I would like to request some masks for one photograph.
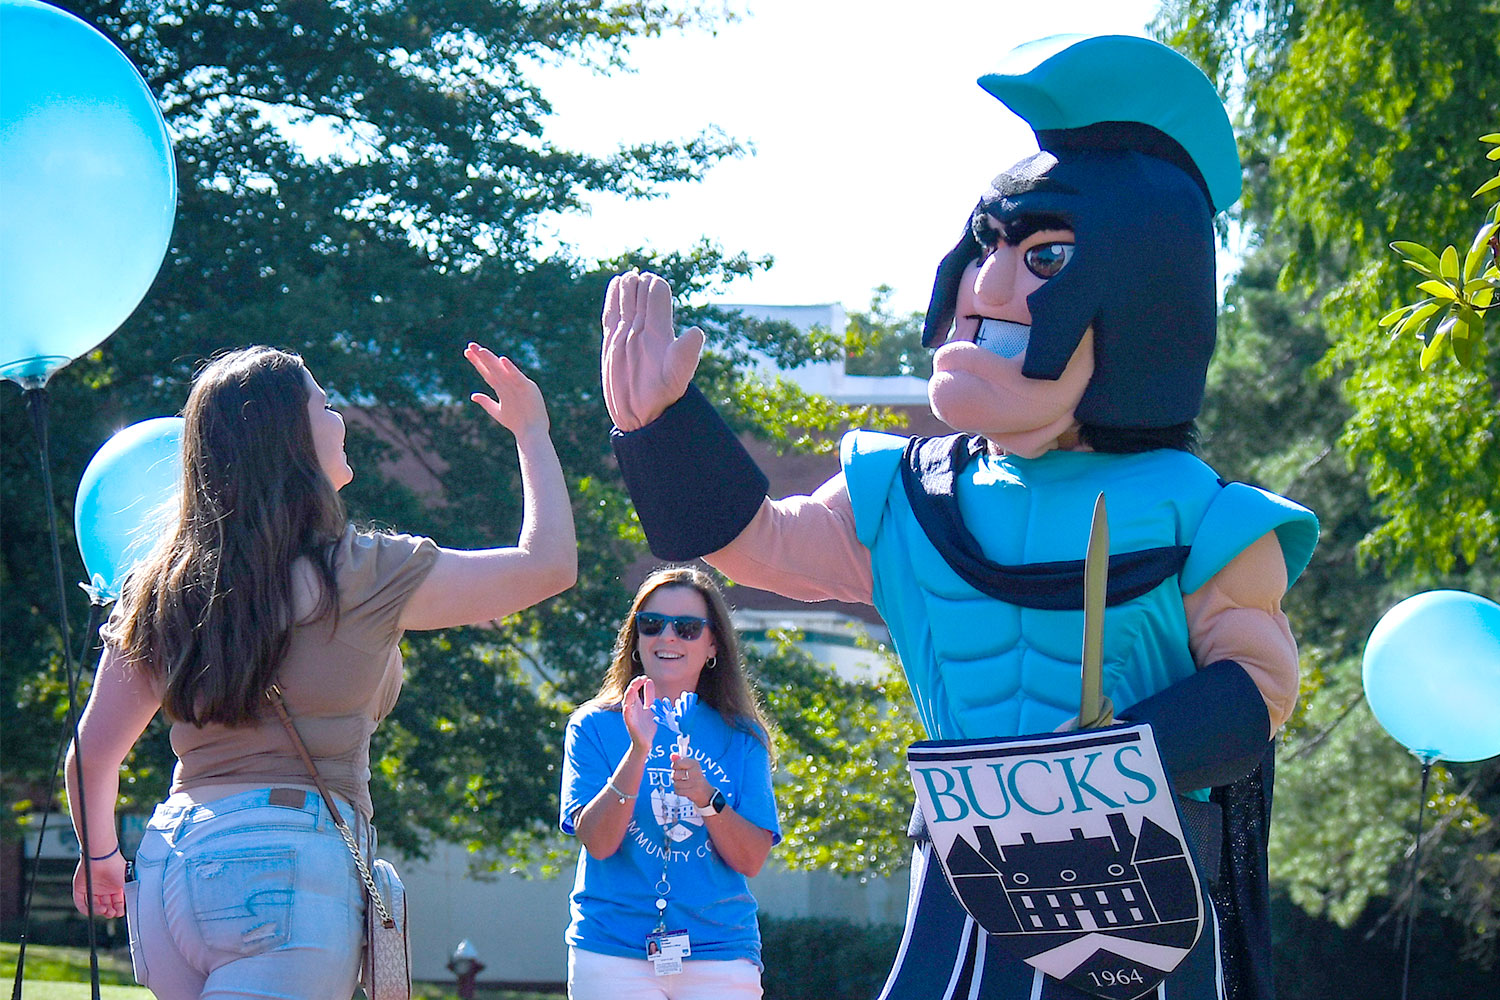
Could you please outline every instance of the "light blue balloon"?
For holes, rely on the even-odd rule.
[[[179,507],[182,473],[181,445],[184,421],[181,417],[152,418],[132,425],[114,434],[91,459],[81,479],[75,505],[75,528],[80,550],[96,599],[117,599],[128,572],[174,524]]]
[[[1443,590],[1418,594],[1399,603],[1380,619],[1368,640],[1363,659],[1363,685],[1372,711],[1390,735],[1420,757],[1458,762],[1477,761],[1500,754],[1500,604],[1463,591]]]
[[[153,282],[167,250],[176,206],[175,164],[164,120],[143,79],[114,43],[77,17],[36,0],[0,0],[0,226],[0,377],[38,386],[57,370],[97,346],[131,314]]]

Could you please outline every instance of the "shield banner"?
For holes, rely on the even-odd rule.
[[[966,910],[990,936],[989,944],[1078,989],[1108,1000],[1133,1000],[1153,990],[1184,959],[1202,932],[1205,910],[1200,881],[1150,727],[1142,723],[1060,734],[978,740],[917,742],[908,749],[908,765],[928,831],[950,887]]]

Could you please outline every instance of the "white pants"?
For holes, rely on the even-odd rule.
[[[762,997],[759,968],[747,959],[723,960],[684,960],[682,973],[668,976],[656,976],[652,964],[646,958],[633,959],[611,956],[569,947],[568,994],[570,1000],[720,1000],[725,997],[758,1000]]]

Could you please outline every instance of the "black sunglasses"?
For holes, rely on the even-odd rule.
[[[637,612],[634,617],[637,629],[641,635],[652,636],[660,635],[669,622],[677,636],[685,641],[695,640],[701,635],[708,622],[705,618],[685,615],[671,616],[653,612]]]

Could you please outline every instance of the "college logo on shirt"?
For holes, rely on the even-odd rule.
[[[664,787],[653,787],[650,798],[653,816],[669,838],[675,842],[680,842],[691,836],[704,822],[691,800]],[[669,781],[671,772],[655,772]]]
[[[668,759],[674,748],[671,743],[657,745],[653,750],[645,772],[645,781],[651,788],[649,800],[653,817],[665,836],[673,843],[681,843],[702,829],[704,821],[693,802],[673,790],[672,772],[670,766],[663,768],[651,767],[651,760]],[[690,754],[698,762],[709,782],[727,793],[733,784],[727,773],[715,760],[693,749]]]

